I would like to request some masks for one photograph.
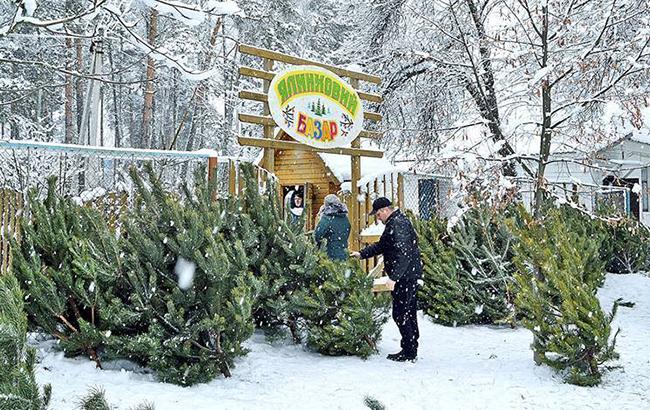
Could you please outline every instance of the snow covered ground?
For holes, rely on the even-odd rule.
[[[609,310],[613,300],[619,297],[636,303],[635,308],[621,308],[614,325],[622,327],[617,346],[622,367],[607,373],[600,387],[583,388],[565,384],[550,368],[534,366],[529,345],[533,337],[527,330],[481,327],[448,328],[432,324],[427,318],[420,317],[421,339],[420,359],[415,363],[394,363],[385,359],[385,355],[399,349],[399,335],[392,321],[386,325],[379,355],[366,360],[350,357],[327,357],[308,352],[299,346],[269,344],[257,333],[247,344],[252,352],[238,362],[231,379],[218,379],[208,384],[185,388],[153,381],[150,375],[121,370],[97,370],[89,360],[67,359],[44,343],[39,346],[44,357],[37,370],[38,383],[51,383],[53,387],[53,409],[71,409],[90,386],[104,386],[108,400],[123,410],[145,399],[154,402],[157,410],[188,409],[364,409],[363,398],[369,394],[391,409],[650,409],[650,278],[639,274],[629,275],[610,275],[599,295],[605,309]]]

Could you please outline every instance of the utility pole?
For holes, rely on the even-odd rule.
[[[92,41],[90,50],[92,55],[91,78],[88,86],[82,119],[79,141],[80,144],[94,146],[103,145],[103,141],[99,141],[100,127],[103,127],[102,121],[101,108],[103,108],[101,86],[101,81],[97,79],[103,74],[105,27],[98,27],[97,32]]]

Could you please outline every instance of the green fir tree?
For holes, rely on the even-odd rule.
[[[357,261],[340,262],[331,260],[321,252],[317,269],[307,278],[310,286],[295,293],[292,299],[292,306],[303,320],[308,346],[323,354],[330,355],[355,355],[365,358],[377,352],[377,344],[380,339],[382,327],[388,319],[389,301],[385,295],[372,295],[373,279],[364,272]]]
[[[101,365],[97,350],[106,340],[109,330],[116,331],[111,322],[130,322],[129,312],[123,308],[122,301],[114,295],[121,276],[118,258],[119,248],[115,233],[110,231],[102,215],[94,209],[78,205],[56,193],[55,180],[50,179],[46,198],[42,201],[34,190],[29,197],[29,214],[22,219],[22,240],[12,245],[14,252],[14,271],[25,293],[27,311],[31,320],[39,327],[59,340],[59,345],[67,355],[85,354]]]
[[[243,164],[241,170],[244,176],[245,184],[243,202],[243,210],[252,219],[257,235],[257,242],[251,247],[247,247],[247,254],[254,252],[256,256],[250,260],[250,266],[256,277],[264,283],[263,289],[256,302],[255,311],[255,323],[271,338],[279,338],[285,336],[288,330],[295,342],[299,342],[301,338],[298,327],[298,318],[291,309],[291,296],[294,292],[307,286],[306,278],[317,269],[318,260],[316,247],[303,231],[303,223],[292,223],[284,217],[281,204],[274,184],[270,184],[264,193],[259,188],[254,168],[249,164]]]
[[[419,290],[418,297],[423,303],[424,311],[434,322],[449,326],[461,325],[471,323],[475,314],[476,301],[472,297],[473,293],[468,290],[469,285],[460,275],[458,268],[459,262],[454,249],[451,245],[451,239],[446,231],[446,221],[436,218],[426,221],[411,216],[418,237],[423,266],[423,283]]]
[[[522,323],[535,334],[533,348],[542,362],[561,371],[569,383],[589,386],[599,384],[602,373],[602,364],[617,357],[614,348],[617,333],[611,338],[611,323],[618,307],[618,300],[614,305],[610,314],[605,314],[601,308],[596,292],[604,273],[603,264],[597,263],[600,245],[598,240],[572,229],[560,210],[550,209],[542,221],[535,221],[521,209],[519,213],[523,223],[519,226],[510,225],[518,238],[514,260],[517,267],[515,278],[518,287],[516,305],[523,318]]]
[[[509,208],[495,209],[484,206],[480,206],[468,210],[450,232],[451,241],[458,261],[457,270],[463,284],[463,289],[469,293],[469,298],[474,301],[474,313],[471,323],[513,323],[514,319],[513,292],[512,293],[513,276],[515,269],[512,263],[513,253],[513,236],[505,224],[505,219],[511,212]]]
[[[35,350],[27,345],[27,318],[23,308],[23,294],[16,279],[10,274],[0,275],[0,336],[0,410],[45,410],[48,406],[51,394],[51,385],[45,385],[42,393],[35,380],[34,369],[36,354]]]
[[[147,167],[148,180],[146,185],[134,169],[131,176],[137,187],[137,200],[131,216],[125,224],[124,262],[130,307],[146,326],[137,336],[112,341],[109,347],[116,356],[130,357],[154,369],[162,381],[185,385],[209,381],[219,374],[229,377],[234,358],[247,353],[242,344],[253,333],[252,305],[259,287],[257,282],[247,270],[248,262],[241,240],[232,240],[231,232],[238,224],[232,220],[238,215],[233,199],[212,201],[210,188],[202,182],[201,173],[197,173],[197,186],[195,192],[187,192],[182,199],[165,191],[151,167]]]

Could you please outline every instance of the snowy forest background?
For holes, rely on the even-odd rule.
[[[236,92],[254,86],[236,74],[238,65],[259,65],[258,61],[239,55],[236,45],[241,42],[380,75],[384,80],[378,90],[385,97],[382,147],[392,159],[407,160],[419,168],[429,168],[435,158],[477,157],[540,154],[544,160],[553,147],[569,146],[587,151],[606,141],[623,136],[628,130],[650,125],[650,15],[646,0],[469,0],[447,1],[415,0],[258,0],[221,2],[213,0],[4,0],[0,1],[0,137],[78,143],[84,97],[90,77],[90,39],[105,27],[103,82],[103,142],[108,146],[190,150],[209,147],[230,155],[242,154],[235,135],[248,132],[240,127],[235,115],[241,108]]]

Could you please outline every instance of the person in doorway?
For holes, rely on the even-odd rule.
[[[409,219],[398,209],[394,209],[390,200],[384,197],[379,197],[373,203],[370,215],[374,215],[386,226],[379,241],[366,247],[359,252],[352,252],[351,256],[364,259],[383,254],[385,270],[389,278],[387,284],[391,292],[393,303],[392,316],[399,329],[401,336],[401,351],[386,357],[391,360],[400,362],[416,360],[417,356],[419,333],[417,318],[417,295],[418,281],[422,275],[422,265],[416,233]]]
[[[303,198],[298,192],[294,192],[291,198],[290,208],[291,220],[292,222],[297,223],[300,219],[304,211]]]
[[[348,257],[348,242],[351,226],[348,217],[348,209],[335,194],[330,194],[325,197],[323,206],[320,211],[320,219],[314,233],[314,237],[319,247],[323,240],[326,240],[326,251],[329,258],[333,260],[346,260]]]

